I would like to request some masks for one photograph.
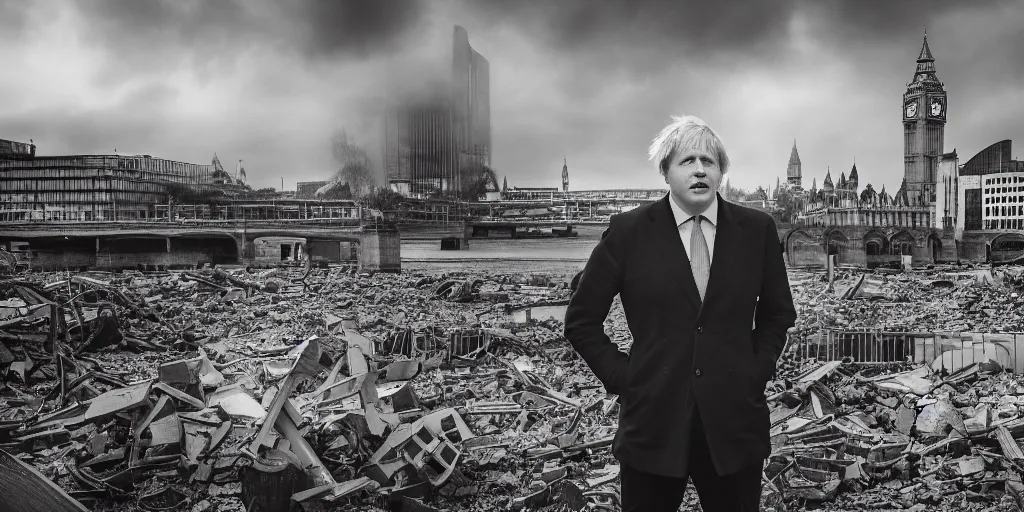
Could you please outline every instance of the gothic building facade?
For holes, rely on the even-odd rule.
[[[908,255],[916,265],[958,260],[953,224],[948,215],[949,206],[956,203],[955,177],[957,168],[956,154],[943,152],[946,115],[946,93],[935,72],[934,60],[925,34],[914,74],[903,95],[901,119],[904,127],[904,173],[901,187],[894,193],[875,189],[869,182],[861,188],[859,172],[854,161],[848,175],[841,171],[837,180],[827,168],[820,190],[814,178],[810,189],[802,189],[802,166],[795,141],[787,168],[787,187],[797,199],[800,209],[791,225],[783,227],[784,247],[790,265],[819,265],[824,263],[827,255],[836,255],[838,263],[862,266],[899,263]]]

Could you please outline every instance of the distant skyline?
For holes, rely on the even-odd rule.
[[[949,101],[944,151],[957,150],[962,163],[995,141],[1013,138],[1015,158],[1024,155],[1024,4],[1018,1],[907,0],[902,2],[821,0],[751,1],[742,6],[714,1],[602,0],[599,9],[586,0],[378,0],[374,2],[299,0],[283,3],[260,0],[40,0],[32,2],[0,0],[0,55],[6,70],[0,77],[0,138],[36,142],[40,154],[130,152],[195,163],[209,163],[215,151],[230,173],[242,158],[252,186],[295,188],[295,182],[330,179],[337,167],[331,156],[331,135],[344,129],[367,149],[383,184],[378,107],[397,80],[408,92],[426,88],[451,67],[451,35],[454,24],[467,28],[473,47],[490,61],[493,168],[514,187],[560,187],[563,156],[568,160],[570,189],[664,187],[664,182],[646,158],[646,146],[673,114],[693,114],[705,119],[723,138],[733,162],[729,181],[745,189],[774,185],[785,173],[794,138],[801,156],[805,188],[817,177],[819,188],[829,166],[835,180],[856,161],[861,183],[895,192],[903,176],[902,94],[912,77],[925,28]]]

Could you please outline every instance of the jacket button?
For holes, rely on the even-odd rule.
[[[702,375],[702,371],[699,369],[695,369],[694,374],[697,378],[700,378]]]
[[[703,333],[703,329],[702,326],[698,326],[697,328],[697,332],[698,334],[702,334]]]

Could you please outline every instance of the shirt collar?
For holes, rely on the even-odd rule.
[[[669,202],[677,227],[696,215],[698,213],[690,213],[683,209],[669,193]],[[717,226],[718,210],[718,195],[716,192],[713,200],[706,210],[700,214],[714,226]]]

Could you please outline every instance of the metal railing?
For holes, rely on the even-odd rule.
[[[926,332],[908,332],[877,330],[847,330],[831,329],[807,336],[791,336],[789,348],[797,358],[815,358],[821,361],[836,361],[843,360],[857,364],[873,365],[899,363],[910,363],[927,365],[938,371],[946,370],[951,372],[975,363],[996,362],[1007,370],[1016,373],[1024,372],[1024,333]]]

